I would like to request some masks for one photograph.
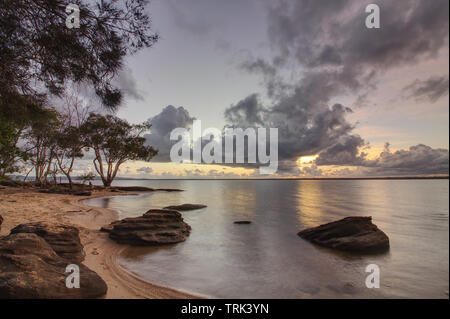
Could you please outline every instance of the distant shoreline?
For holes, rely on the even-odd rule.
[[[409,176],[387,177],[328,177],[316,178],[312,177],[308,178],[249,178],[177,178],[179,179],[171,178],[116,178],[116,180],[148,180],[152,181],[157,180],[169,180],[173,181],[184,180],[243,180],[250,180],[254,181],[263,180],[438,180],[449,179],[449,175],[445,176]]]
[[[144,178],[122,177],[116,177],[114,181],[127,180],[135,181],[146,180],[153,181],[164,180],[172,181],[195,180],[250,180],[254,181],[263,180],[318,180],[380,180],[440,180],[449,179],[449,175],[441,175],[437,176],[391,176],[369,177],[299,177],[273,178],[269,177],[259,178]],[[23,180],[23,176],[14,176],[14,178],[19,180]],[[101,179],[94,179],[94,181],[101,181]]]

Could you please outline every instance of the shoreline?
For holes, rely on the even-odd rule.
[[[148,192],[126,191],[121,192],[99,191],[93,192],[91,196],[75,196],[71,195],[38,193],[37,191],[17,188],[0,188],[0,214],[4,219],[0,232],[0,237],[8,235],[10,230],[16,226],[23,223],[42,221],[52,223],[70,224],[78,228],[86,257],[82,263],[94,271],[106,282],[108,289],[107,293],[103,298],[110,299],[197,299],[205,297],[152,283],[139,277],[120,265],[118,258],[129,246],[116,243],[108,238],[108,234],[100,231],[100,227],[118,219],[119,214],[116,210],[86,205],[83,201],[88,199],[112,196],[124,196],[141,194]]]

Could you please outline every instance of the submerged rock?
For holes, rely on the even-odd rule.
[[[42,222],[36,222],[34,223],[28,223],[19,225],[11,230],[11,234],[20,233],[33,233],[43,238],[53,249],[59,256],[68,260],[75,262],[80,262],[84,260],[84,251],[79,236],[79,231],[76,227],[60,224],[49,224]]]
[[[106,283],[93,271],[82,264],[78,264],[80,272],[80,288],[66,288],[66,278],[71,273],[66,273],[66,268],[69,264],[67,260],[58,256],[48,243],[41,237],[33,233],[19,233],[12,234],[0,240],[0,298],[34,298],[96,298],[105,295],[107,291]]]
[[[152,188],[141,186],[116,186],[118,187],[113,187],[112,186],[111,191],[119,190],[120,191],[135,191],[146,192],[144,191],[152,192],[155,190]]]
[[[3,222],[3,218],[0,214],[0,229],[1,231],[1,226]]]
[[[143,216],[134,218],[127,218],[114,222],[100,230],[109,232],[109,237],[119,243],[134,245],[153,245],[172,244],[185,241],[190,232],[191,228],[183,219],[180,212],[174,210],[158,209],[150,209]]]
[[[316,227],[303,230],[298,233],[300,237],[319,245],[339,250],[361,252],[371,252],[384,251],[389,249],[389,239],[387,235],[372,223],[372,217],[349,217],[333,222]]]
[[[164,209],[173,210],[184,211],[195,210],[204,208],[208,207],[206,205],[198,204],[190,204],[186,203],[188,204],[176,205],[164,207]]]

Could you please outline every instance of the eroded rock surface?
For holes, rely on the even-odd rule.
[[[319,245],[339,250],[361,252],[375,252],[389,250],[389,237],[373,223],[371,217],[364,217],[356,216],[354,217],[349,217],[333,222],[316,227],[303,230],[298,233],[300,237]]]
[[[72,273],[66,273],[66,268],[70,262],[57,255],[50,245],[41,237],[33,233],[16,233],[8,236],[0,240],[0,299],[3,298],[40,298],[96,298],[105,295],[107,291],[106,283],[93,271],[81,264],[77,264],[80,271],[80,288],[67,288],[66,283],[66,277]]]
[[[142,216],[133,218],[127,218],[114,222],[109,225],[102,228],[102,231],[109,232],[109,237],[119,243],[134,245],[155,245],[172,244],[185,241],[190,232],[191,228],[183,219],[181,213],[175,210],[157,209],[151,209]]]
[[[28,223],[19,225],[11,230],[11,234],[20,233],[33,233],[43,238],[53,249],[59,256],[68,260],[75,262],[80,262],[84,260],[84,254],[83,247],[80,241],[79,234],[79,230],[75,227],[62,224],[52,224],[41,222],[36,222],[34,223]]]

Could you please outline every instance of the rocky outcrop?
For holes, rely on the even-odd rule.
[[[108,226],[102,228],[103,231],[109,232],[109,237],[119,243],[134,245],[155,245],[172,244],[184,241],[190,233],[191,227],[186,223],[179,212],[174,210],[156,209],[150,209],[143,216],[134,218],[127,218],[114,222]]]
[[[74,192],[73,195],[78,196],[91,196],[92,194],[92,192],[88,191],[81,191],[77,192]]]
[[[207,207],[206,205],[198,204],[190,204],[186,203],[188,204],[176,205],[164,207],[164,209],[174,210],[183,211],[196,210],[201,209]]]
[[[387,235],[372,223],[372,217],[349,217],[333,222],[316,227],[303,230],[298,233],[300,237],[319,245],[339,250],[359,252],[375,252],[384,251],[389,249],[389,239]]]
[[[79,235],[79,231],[76,227],[60,224],[50,224],[42,222],[37,222],[33,223],[28,223],[19,225],[11,230],[11,234],[22,233],[33,233],[43,238],[53,249],[59,256],[73,262],[81,262],[84,258],[84,254],[83,247],[80,241]]]
[[[107,291],[106,283],[94,272],[82,264],[77,264],[80,271],[80,288],[67,288],[66,283],[66,279],[73,271],[66,273],[66,268],[69,264],[67,260],[58,256],[48,243],[41,237],[33,233],[19,233],[12,234],[0,240],[0,299],[7,298],[34,298],[96,298],[105,295]]]

